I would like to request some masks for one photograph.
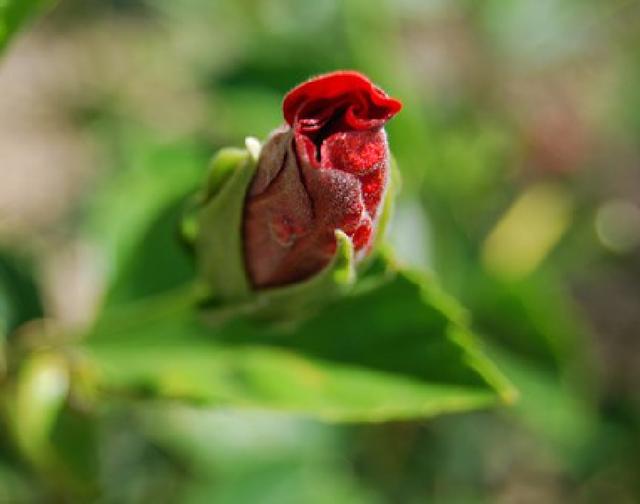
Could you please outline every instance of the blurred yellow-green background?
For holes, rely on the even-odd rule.
[[[471,503],[638,502],[640,498],[640,38],[640,2],[631,0],[170,0],[63,0],[36,13],[6,47],[0,63],[0,249],[31,258],[47,316],[63,328],[83,327],[97,314],[108,277],[128,247],[128,238],[156,209],[155,194],[183,194],[219,147],[241,144],[247,135],[263,138],[281,122],[280,100],[289,88],[317,73],[346,68],[360,70],[405,104],[403,112],[388,125],[389,142],[404,179],[389,237],[402,263],[428,271],[468,310],[488,353],[520,392],[514,405],[423,421],[338,425],[267,412],[214,411],[169,403],[93,410],[90,423],[66,429],[72,475],[39,452],[25,457],[0,429],[0,502],[424,503]],[[99,441],[95,450],[73,435],[84,429]],[[56,387],[56,374],[44,376],[45,387]],[[75,480],[94,480],[88,492]]]

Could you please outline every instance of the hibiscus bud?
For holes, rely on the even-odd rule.
[[[255,173],[245,200],[243,223],[243,243],[246,272],[253,289],[282,286],[310,278],[328,265],[336,253],[336,230],[343,232],[352,242],[356,261],[360,261],[371,251],[389,178],[390,158],[384,124],[401,109],[401,103],[389,97],[360,73],[349,71],[340,71],[316,77],[294,88],[284,99],[283,108],[286,125],[273,132],[261,151]]]
[[[248,138],[244,149],[226,148],[219,151],[212,161],[206,182],[187,207],[182,227],[184,239],[193,247],[200,277],[207,286],[207,299],[202,312],[212,323],[239,313],[265,319],[289,321],[302,318],[328,301],[349,292],[356,278],[356,264],[370,253],[388,217],[390,185],[390,157],[383,125],[401,108],[401,103],[391,98],[357,72],[336,72],[309,80],[286,95],[283,106],[286,125],[273,132],[263,147],[256,139]]]

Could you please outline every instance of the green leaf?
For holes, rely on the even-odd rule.
[[[539,365],[560,373],[569,365],[584,364],[587,357],[579,344],[580,340],[588,332],[560,281],[552,272],[539,270],[536,274],[517,282],[505,282],[479,269],[468,275],[466,298],[465,302],[472,307],[476,324],[490,335],[489,341],[505,350]]]
[[[64,405],[70,384],[68,370],[63,358],[53,353],[38,353],[28,358],[23,364],[20,370],[12,411],[12,424],[15,430],[15,437],[18,445],[27,458],[36,464],[47,463],[50,457],[49,437],[57,417]]]
[[[35,12],[45,7],[53,4],[53,0],[0,0],[0,52],[5,48],[11,38]]]
[[[129,311],[119,319],[104,320],[85,344],[88,356],[93,359],[104,392],[185,400],[215,406],[280,410],[335,421],[379,421],[423,417],[493,405],[514,399],[514,391],[501,374],[480,351],[464,325],[460,309],[428,280],[413,274],[398,273],[394,278],[378,288],[365,289],[349,295],[292,329],[264,325],[244,319],[236,319],[216,328],[208,328],[195,317],[186,293],[144,304],[137,315]]]
[[[186,247],[179,239],[179,230],[183,216],[184,204],[184,197],[177,200],[161,211],[157,217],[136,241],[137,245],[128,255],[120,267],[120,271],[112,285],[107,300],[110,305],[118,305],[141,299],[174,289],[193,278],[195,274],[193,260]]]
[[[373,503],[373,493],[364,488],[349,470],[352,460],[344,454],[339,443],[342,432],[326,424],[276,414],[202,410],[183,406],[166,407],[166,403],[137,409],[144,430],[154,444],[171,453],[176,454],[202,477],[188,486],[186,502],[244,503],[253,502],[280,504],[293,503]]]
[[[7,389],[11,393],[6,399],[6,411],[14,441],[21,454],[44,478],[64,487],[85,498],[94,491],[97,475],[97,463],[96,452],[97,434],[94,418],[82,411],[74,409],[69,402],[69,395],[72,385],[73,374],[66,356],[52,351],[38,351],[32,353],[22,361],[17,376],[15,386]]]
[[[558,375],[539,363],[527,359],[493,345],[487,348],[489,354],[505,371],[521,393],[521,399],[511,413],[519,417],[520,421],[541,439],[558,452],[573,458],[574,463],[583,458],[586,449],[598,433],[597,407],[571,382],[561,379]]]
[[[191,262],[179,242],[179,224],[185,197],[195,189],[204,176],[206,160],[196,145],[186,142],[163,143],[146,131],[131,127],[121,147],[123,164],[103,182],[97,194],[93,195],[83,224],[85,236],[99,247],[105,261],[105,306],[119,305],[176,287],[192,276]]]
[[[28,320],[43,317],[43,308],[36,283],[29,263],[23,259],[9,253],[0,251],[0,335],[10,333],[17,327]]]

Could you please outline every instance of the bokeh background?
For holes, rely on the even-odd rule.
[[[247,134],[262,138],[281,121],[280,104],[284,92],[311,75],[340,68],[360,69],[406,105],[388,127],[390,143],[404,178],[390,237],[403,263],[433,272],[440,283],[468,309],[489,353],[521,393],[515,406],[424,421],[341,426],[269,413],[217,411],[167,404],[108,408],[77,427],[71,422],[65,432],[97,438],[99,450],[88,449],[81,436],[68,438],[69,468],[24,459],[0,429],[0,502],[423,503],[494,502],[505,503],[640,502],[640,82],[640,2],[627,0],[455,0],[63,0],[32,20],[7,48],[0,63],[0,247],[5,255],[29,258],[47,315],[64,328],[81,327],[95,317],[113,261],[104,250],[126,250],[128,233],[134,233],[170,194],[184,193],[218,147],[241,144]],[[21,294],[26,306],[33,296],[29,288]]]

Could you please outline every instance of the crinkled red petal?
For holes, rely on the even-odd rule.
[[[403,108],[401,102],[388,96],[385,92],[376,86],[366,76],[354,71],[338,71],[318,76],[297,86],[286,95],[283,104],[283,113],[288,124],[293,127],[295,125],[312,128],[332,117],[338,108],[345,107],[345,123],[353,129],[368,129],[374,127],[381,126]]]

